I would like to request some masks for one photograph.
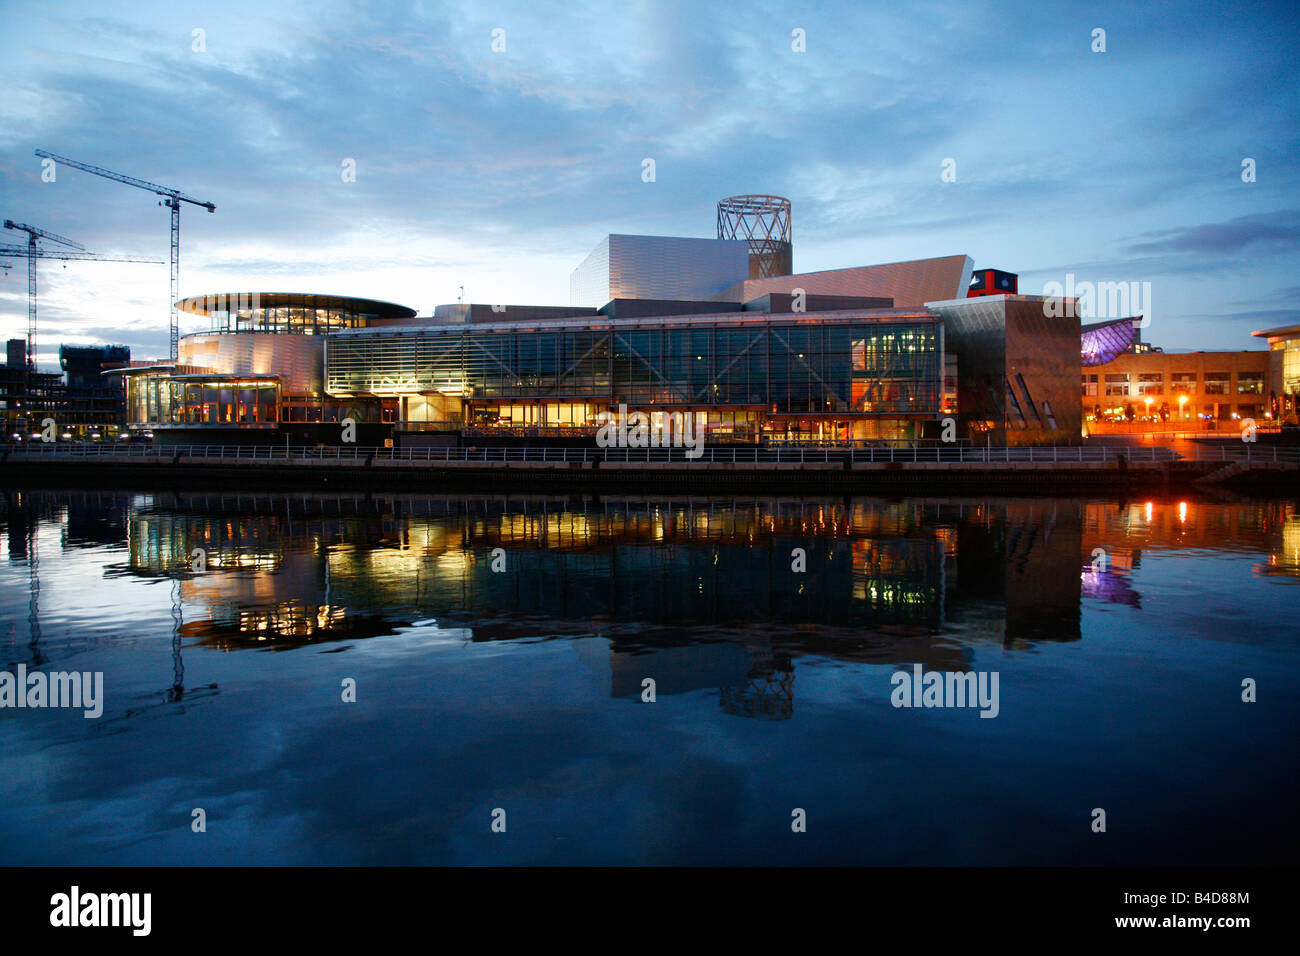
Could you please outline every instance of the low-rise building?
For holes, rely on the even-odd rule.
[[[1222,427],[1237,430],[1235,422],[1250,419],[1263,426],[1278,417],[1279,378],[1270,373],[1269,353],[1263,350],[1172,352],[1161,351],[1136,340],[1129,347],[1093,365],[1086,358],[1081,370],[1081,401],[1085,428],[1100,434],[1122,425],[1125,431],[1212,430]]]

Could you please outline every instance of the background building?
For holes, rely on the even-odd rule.
[[[1091,431],[1106,432],[1108,424],[1130,423],[1122,430],[1213,430],[1221,426],[1236,431],[1236,421],[1250,417],[1262,425],[1276,418],[1275,404],[1280,385],[1269,373],[1269,352],[1261,351],[1172,353],[1152,350],[1140,352],[1122,351],[1107,363],[1083,366],[1081,387],[1083,416]]]
[[[27,362],[25,339],[12,339],[7,342],[6,363],[0,371],[0,418],[3,422],[3,440],[8,442],[29,440],[34,433],[39,434],[43,419],[52,416],[62,384],[62,378],[59,374],[41,373],[30,369]]]
[[[64,372],[65,382],[55,415],[60,431],[80,440],[115,439],[125,432],[125,416],[126,408],[124,383],[120,376],[105,376],[103,372],[126,368],[130,363],[130,348],[119,345],[77,346],[62,345],[59,350],[60,365]]]
[[[115,440],[126,434],[125,397],[120,379],[105,378],[100,374],[107,370],[124,368],[130,361],[130,349],[121,345],[61,346],[59,353],[63,374],[36,372],[28,369],[24,339],[12,339],[7,344],[6,364],[0,370],[0,427],[5,441],[30,440],[41,433],[44,420],[53,418],[57,436],[62,440]]]

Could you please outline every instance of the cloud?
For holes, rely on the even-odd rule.
[[[0,200],[5,214],[66,234],[105,254],[167,255],[167,217],[152,195],[70,169],[44,184],[32,148],[41,147],[183,190],[218,205],[214,216],[187,207],[182,216],[181,295],[264,285],[341,291],[410,303],[424,313],[463,284],[484,301],[566,303],[569,271],[607,231],[712,236],[715,200],[742,192],[773,192],[793,199],[796,267],[807,270],[956,252],[1026,275],[1054,261],[1079,274],[1082,263],[1114,263],[1186,277],[1210,267],[1240,278],[1264,256],[1294,250],[1296,216],[1246,212],[1295,193],[1300,132],[1276,117],[1294,115],[1294,38],[1277,28],[1285,13],[1266,4],[1246,18],[1197,3],[1176,11],[1116,10],[1109,17],[1110,52],[1091,54],[1088,31],[1072,13],[1007,3],[931,3],[902,12],[835,2],[804,7],[654,2],[608,5],[331,3],[284,9],[236,0],[219,8],[189,8],[184,2],[80,17],[60,2],[12,8],[0,46],[0,77],[10,92],[0,118]],[[104,303],[120,288],[124,328],[165,326],[165,280],[152,294],[115,277],[73,287],[58,319],[104,327]],[[24,327],[24,303],[0,300],[0,324],[14,335]],[[1284,287],[1284,263],[1271,261],[1251,282]],[[1260,160],[1260,181],[1247,187],[1237,176],[1243,154]],[[989,24],[1013,24],[997,36],[998,56],[988,57]],[[957,183],[938,178],[945,157],[957,161]],[[640,180],[645,157],[656,159],[657,181]],[[491,30],[506,30],[506,51],[493,53]],[[806,31],[806,53],[789,46],[795,27]],[[356,182],[339,176],[344,159],[356,160]],[[191,30],[205,29],[206,50],[192,50]]]
[[[1242,216],[1227,221],[1159,231],[1151,234],[1154,238],[1128,246],[1129,252],[1140,253],[1162,252],[1189,253],[1213,256],[1234,255],[1249,250],[1259,252],[1291,251],[1300,243],[1300,208]]]
[[[1300,309],[1266,309],[1229,313],[1207,314],[1195,314],[1187,316],[1187,321],[1231,324],[1237,326],[1250,325],[1252,331],[1300,324]],[[1258,348],[1258,339],[1250,344]]]

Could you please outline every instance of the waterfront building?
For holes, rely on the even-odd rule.
[[[712,443],[903,442],[942,437],[1014,444],[1071,442],[1080,439],[1080,407],[1068,393],[1078,358],[1080,328],[1071,310],[1042,297],[1017,295],[1015,274],[983,269],[973,281],[973,259],[958,255],[808,273],[771,274],[793,266],[788,203],[778,197],[732,197],[719,204],[719,239],[617,235],[606,236],[571,274],[571,305],[440,304],[430,316],[377,300],[276,293],[197,297],[179,302],[181,310],[210,318],[211,330],[181,337],[177,363],[125,371],[130,428],[170,443],[339,443],[340,425],[351,419],[357,444],[446,445],[549,440],[593,443],[604,413],[645,413],[652,432],[667,435],[687,420]]]
[[[622,406],[648,414],[652,431],[669,428],[669,412],[692,415],[709,438],[722,441],[842,441],[913,438],[937,417],[942,397],[942,328],[936,316],[923,309],[842,308],[801,313],[769,304],[765,311],[717,310],[701,303],[702,313],[620,317],[615,313],[564,319],[352,331],[331,336],[327,349],[327,389],[332,395],[400,400],[398,419],[407,444],[417,437],[471,431],[478,439],[491,435],[594,437],[599,413]]]
[[[326,393],[323,382],[326,335],[415,317],[414,310],[380,301],[350,297],[287,293],[239,293],[186,298],[177,304],[182,311],[209,318],[210,330],[180,338],[177,362],[124,370],[128,419],[133,429],[151,432],[155,440],[218,444],[308,444],[337,440],[344,418],[356,422],[358,443],[379,444],[392,433],[393,405],[370,397],[341,400]]]
[[[1288,424],[1297,424],[1300,419],[1300,325],[1292,325],[1269,330],[1255,331],[1252,335],[1266,339],[1268,346],[1268,375],[1270,384],[1269,395],[1274,417]]]
[[[1221,425],[1236,430],[1241,420],[1251,419],[1261,426],[1276,421],[1280,411],[1279,376],[1270,375],[1269,352],[1259,351],[1170,353],[1151,349],[1140,352],[1121,351],[1106,363],[1082,366],[1081,396],[1084,424],[1102,433],[1108,424],[1127,423],[1136,429],[1159,431],[1171,428],[1213,430]]]
[[[927,303],[927,307],[941,318],[949,348],[957,355],[957,417],[959,434],[996,444],[1067,444],[1078,442],[1082,430],[1079,407],[1074,400],[1072,379],[1079,362],[1080,326],[1053,307],[1049,297],[1005,294],[986,294],[981,290],[978,294],[948,301]]]

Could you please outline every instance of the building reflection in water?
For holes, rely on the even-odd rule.
[[[31,640],[34,660],[39,643],[38,527],[63,525],[63,548],[125,540],[127,558],[107,573],[174,579],[175,699],[183,694],[182,642],[228,650],[251,647],[274,649],[390,635],[418,621],[484,641],[537,636],[604,637],[606,641],[574,641],[576,651],[608,676],[611,696],[638,696],[645,677],[654,677],[659,695],[716,689],[726,713],[782,719],[793,715],[795,662],[805,656],[942,670],[967,670],[976,646],[1027,647],[1039,642],[1079,640],[1082,598],[1141,607],[1132,579],[1145,551],[1268,543],[1266,573],[1300,574],[1300,519],[1291,503],[1103,502],[1045,499],[684,499],[631,497],[575,499],[407,496],[9,494],[4,517],[10,563],[27,563],[32,575]],[[1107,554],[1104,569],[1091,560],[1098,547]],[[202,550],[206,569],[194,570],[195,549]]]
[[[1300,577],[1300,514],[1292,514],[1286,516],[1281,528],[1280,537],[1280,545],[1270,553],[1267,563],[1257,567],[1257,571],[1266,574],[1278,574]]]

